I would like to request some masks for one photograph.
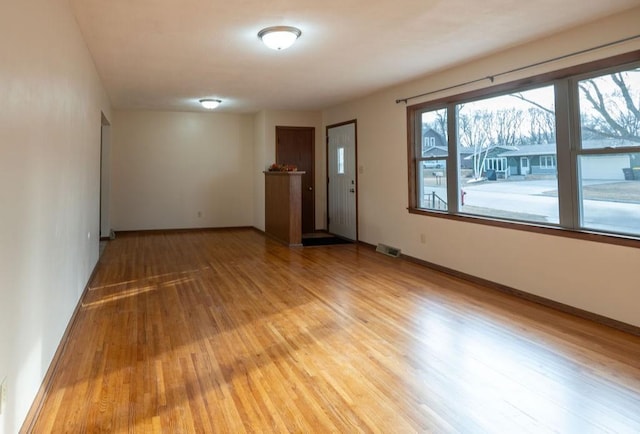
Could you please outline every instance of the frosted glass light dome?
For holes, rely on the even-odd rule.
[[[222,101],[217,99],[201,99],[199,101],[203,107],[207,109],[212,110],[218,107]]]
[[[282,50],[291,46],[301,34],[300,30],[294,27],[286,26],[275,26],[273,27],[269,27],[262,30],[258,33],[258,37],[262,40],[265,45],[270,48],[276,50]]]

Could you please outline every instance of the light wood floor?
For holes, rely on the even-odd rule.
[[[640,433],[640,338],[470,284],[405,261],[386,257],[366,247],[351,245],[288,249],[251,230],[120,236],[107,247],[81,309],[34,430],[38,433],[126,432],[207,433],[278,432],[495,433]]]

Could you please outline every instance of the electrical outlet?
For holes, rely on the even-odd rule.
[[[4,414],[6,405],[7,395],[7,378],[5,377],[0,384],[0,414]]]
[[[203,212],[199,211],[197,213],[198,218],[201,218],[202,217],[202,213]]]
[[[423,244],[427,243],[426,242],[426,235],[423,233],[421,233],[420,236],[420,242]]]

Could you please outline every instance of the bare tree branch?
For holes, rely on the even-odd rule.
[[[611,77],[614,82],[619,88],[625,101],[625,103],[629,111],[638,119],[640,119],[640,108],[636,107],[629,91],[629,88],[625,82],[623,77],[621,73],[613,74],[612,73]]]
[[[514,94],[510,94],[510,96],[514,97],[521,100],[531,104],[543,110],[548,113],[555,115],[555,111],[544,106],[538,103],[523,96],[522,93],[518,93]]]
[[[614,139],[620,139],[621,137],[620,136],[613,133],[608,133],[604,131],[596,129],[592,127],[584,126],[583,124],[583,130],[596,134],[603,137]],[[625,138],[625,139],[636,143],[640,143],[640,137],[629,135],[623,138]]]
[[[612,129],[618,132],[618,135],[612,137],[622,138],[631,140],[635,135],[630,132],[625,128],[613,119],[608,110],[605,103],[604,98],[600,90],[594,80],[590,79],[585,81],[579,85],[586,99],[590,102],[592,106],[604,119]],[[596,131],[597,133],[606,136],[605,132]]]

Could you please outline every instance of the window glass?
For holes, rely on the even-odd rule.
[[[420,157],[416,160],[417,168],[417,203],[420,208],[445,211],[448,209],[447,200],[447,183],[446,172],[448,157],[447,112],[445,108],[421,113],[420,129],[420,148],[417,153]]]
[[[409,123],[416,126],[410,133],[409,162],[410,184],[410,212],[435,210],[450,214],[481,216],[486,219],[507,220],[534,225],[554,225],[574,231],[592,231],[640,238],[640,62],[620,64],[630,58],[629,54],[611,58],[610,68],[591,70],[592,64],[582,65],[580,75],[567,76],[574,70],[562,70],[510,84],[511,94],[499,94],[490,88],[482,98],[477,91],[410,107],[407,112]],[[539,80],[550,80],[534,89],[529,86]],[[455,137],[447,137],[448,131],[455,131]],[[561,109],[556,118],[556,102]]]
[[[586,229],[601,230],[624,234],[640,235],[640,168],[629,168],[630,162],[633,158],[640,158],[639,154],[620,153],[616,154],[579,156],[579,196],[581,212],[581,227]]]
[[[540,166],[543,168],[548,169],[552,169],[556,167],[556,161],[555,156],[547,155],[545,156],[541,156],[540,159]]]
[[[581,148],[578,152],[578,189],[580,226],[585,229],[600,230],[624,234],[640,235],[640,68],[635,67],[578,81],[580,113],[580,124]]]
[[[459,210],[463,213],[509,219],[558,224],[559,220],[558,185],[556,170],[555,113],[554,86],[546,87],[508,94],[457,105],[457,147],[459,158],[459,184],[461,189]]]
[[[422,187],[419,196],[420,208],[440,210],[444,211],[447,210],[447,188],[446,165],[446,160],[428,160],[419,162],[418,172]]]
[[[581,136],[583,149],[595,149],[640,146],[640,67],[578,81],[580,112]]]

